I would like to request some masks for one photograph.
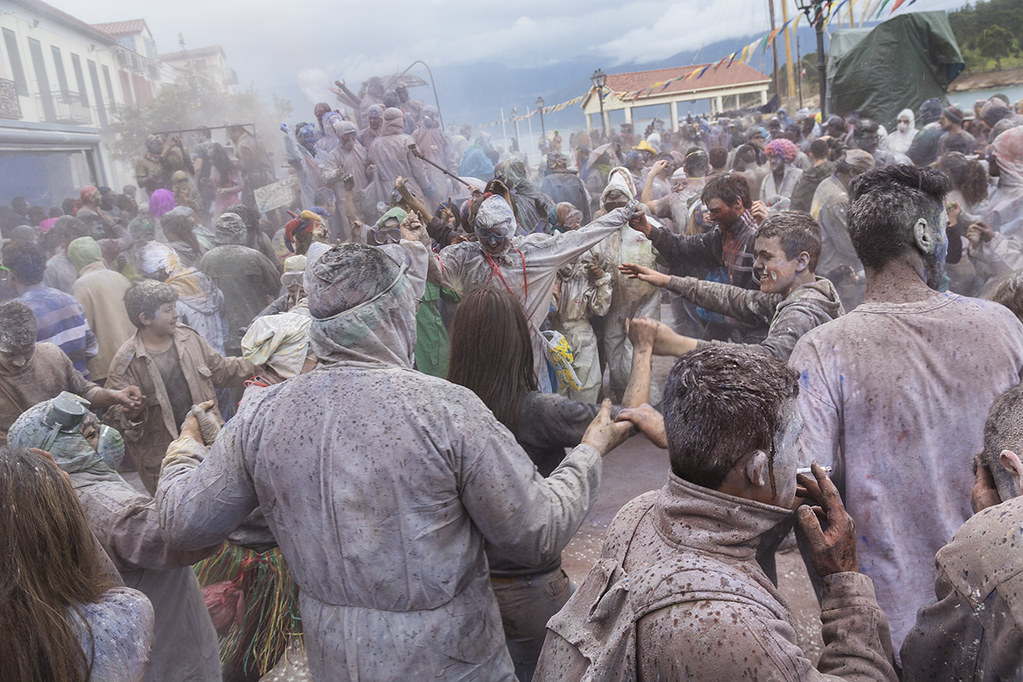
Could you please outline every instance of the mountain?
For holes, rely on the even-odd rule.
[[[536,108],[536,97],[542,95],[547,106],[555,105],[585,93],[591,85],[589,77],[598,67],[612,73],[664,68],[712,62],[742,49],[758,36],[751,35],[716,42],[696,50],[686,50],[659,61],[608,65],[606,57],[582,56],[553,64],[531,68],[511,68],[497,63],[483,63],[435,70],[437,92],[445,125],[469,123],[475,127],[485,123],[499,121],[503,106],[505,119],[510,119],[511,108],[516,107],[520,115]],[[558,113],[544,114],[547,130],[559,127],[581,128],[585,120],[580,105],[575,104]],[[805,18],[791,40],[792,58],[796,64],[796,36],[802,56],[816,49],[815,30],[805,25]],[[765,73],[771,73],[773,69],[771,49],[764,52],[758,49],[749,64]],[[668,107],[663,106],[637,112],[639,118],[659,117],[668,120]],[[433,93],[429,87],[413,89],[411,95],[429,104],[433,104]],[[783,69],[785,62],[784,38],[778,35],[779,64]],[[707,110],[706,103],[698,102],[693,109],[693,114]],[[534,134],[540,131],[539,117],[534,115],[532,122]],[[487,128],[492,134],[501,135],[501,126]],[[526,121],[519,124],[521,136],[526,136]],[[513,124],[507,120],[508,136],[514,135]],[[612,114],[612,126],[622,119],[620,112],[617,118]],[[829,44],[825,34],[825,51]]]

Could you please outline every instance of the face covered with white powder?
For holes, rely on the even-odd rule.
[[[500,196],[492,196],[483,201],[478,210],[474,225],[476,235],[482,250],[491,257],[500,257],[510,249],[512,236],[516,233],[517,225],[513,211],[507,202]]]

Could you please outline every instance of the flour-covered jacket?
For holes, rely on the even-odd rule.
[[[500,257],[492,258],[485,254],[478,242],[464,242],[443,248],[437,257],[439,269],[431,269],[431,280],[457,293],[463,300],[474,291],[487,287],[508,291],[520,301],[531,324],[531,334],[534,356],[534,368],[539,376],[544,365],[544,342],[538,331],[549,312],[552,293],[556,284],[559,269],[575,260],[592,247],[627,224],[632,212],[632,208],[624,207],[615,210],[579,229],[554,235],[534,234],[513,237],[511,248]]]
[[[788,297],[696,278],[672,276],[667,288],[699,306],[756,327],[769,325],[767,338],[759,344],[742,344],[748,351],[770,355],[782,361],[787,361],[797,341],[809,330],[845,313],[834,285],[824,277],[816,277],[814,282],[798,286]],[[725,342],[699,340],[696,347],[719,345]]]
[[[908,635],[902,648],[903,680],[1018,680],[1023,678],[1023,565],[1019,560],[1023,519],[1023,497],[1017,497],[978,513],[969,519],[935,558],[937,573],[934,588],[937,601],[920,609],[915,626]]]
[[[598,563],[560,613],[551,619],[535,680],[792,680],[896,680],[886,619],[878,606],[868,577],[848,571],[823,577],[822,631],[825,647],[816,668],[798,646],[787,603],[755,560],[759,544],[791,526],[792,511],[703,488],[672,475],[662,490],[647,493],[629,502],[612,521]],[[630,645],[615,648],[614,643],[631,641]]]
[[[598,490],[601,468],[599,453],[589,446],[578,446],[549,478],[543,479],[511,434],[470,390],[412,370],[416,296],[401,276],[390,292],[326,319],[314,319],[310,334],[314,351],[324,366],[251,396],[221,432],[210,451],[187,437],[171,443],[156,498],[167,541],[184,550],[221,539],[259,504],[299,587],[306,648],[315,679],[434,679],[513,680],[514,675],[488,573],[483,540],[530,566],[545,566],[580,525]]]

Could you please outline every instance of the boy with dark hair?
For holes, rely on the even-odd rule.
[[[31,309],[19,301],[10,301],[0,305],[0,441],[6,438],[6,431],[22,412],[41,402],[55,397],[65,390],[88,399],[96,410],[118,405],[130,410],[140,407],[143,399],[140,390],[134,385],[125,385],[119,391],[105,389],[86,379],[75,369],[67,355],[53,343],[37,342],[37,325]]]
[[[14,241],[3,246],[2,253],[3,262],[9,273],[9,279],[18,295],[18,300],[30,308],[35,317],[39,342],[49,342],[58,346],[71,360],[75,369],[88,379],[87,360],[97,355],[98,347],[96,337],[88,325],[83,307],[74,296],[43,284],[47,260],[41,249],[34,244],[22,241]]]
[[[768,325],[768,336],[760,344],[742,344],[750,352],[770,355],[785,362],[799,338],[809,330],[844,313],[837,291],[828,279],[816,276],[815,269],[821,253],[821,236],[818,224],[807,213],[787,211],[769,217],[756,232],[754,269],[760,280],[760,291],[689,277],[674,277],[634,264],[622,264],[621,271],[628,276],[641,279],[655,286],[664,287],[699,306],[755,327]],[[678,334],[661,322],[653,351],[658,354],[679,355],[709,345],[729,342],[699,340]]]
[[[161,463],[168,444],[178,436],[178,428],[193,405],[209,400],[216,400],[215,389],[240,385],[258,372],[252,363],[240,357],[226,358],[220,355],[192,328],[178,324],[176,305],[178,295],[170,285],[143,278],[125,293],[124,302],[129,318],[139,331],[121,346],[111,361],[107,386],[113,388],[129,384],[138,385],[147,401],[135,409],[115,410],[111,420],[124,436],[128,450],[136,463],[141,480],[151,494],[155,492]]]
[[[802,423],[796,405],[798,375],[775,359],[733,347],[702,348],[681,358],[670,372],[664,391],[663,417],[649,406],[621,411],[619,420],[628,419],[669,452],[671,471],[665,487],[629,501],[611,522],[598,561],[564,608],[548,622],[548,632],[533,680],[592,679],[718,679],[744,676],[753,679],[898,679],[892,665],[891,640],[869,578],[858,571],[853,525],[833,484],[820,466],[813,466],[813,477],[799,476],[800,496],[815,506],[800,507],[795,517],[809,538],[811,565],[823,584],[821,619],[824,649],[815,667],[797,644],[788,606],[757,560],[763,552],[773,552],[792,519],[797,493],[796,442]]]

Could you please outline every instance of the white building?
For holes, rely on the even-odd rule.
[[[66,197],[76,196],[81,187],[88,184],[112,184],[113,173],[109,156],[101,149],[99,129],[108,124],[114,107],[125,102],[117,72],[114,39],[91,26],[39,0],[0,0],[0,119],[0,201],[5,203],[15,196],[25,196],[31,204],[40,204],[47,208],[59,204]]]
[[[205,78],[218,90],[229,93],[233,93],[237,84],[237,77],[234,71],[227,67],[225,54],[222,47],[218,45],[183,50],[160,55],[161,62],[185,73],[190,72]]]
[[[162,57],[143,18],[92,26],[40,0],[0,0],[0,204],[6,204],[17,195],[48,209],[71,197],[77,197],[83,185],[109,186],[118,191],[126,184],[134,184],[134,167],[114,160],[101,139],[101,131],[111,122],[118,107],[144,105],[152,101],[163,84],[171,83],[183,75],[183,68],[197,70],[228,92],[237,81],[225,63],[223,50],[219,46],[183,51]]]

